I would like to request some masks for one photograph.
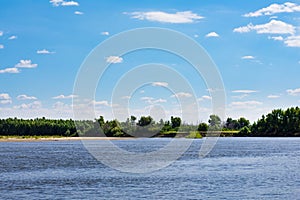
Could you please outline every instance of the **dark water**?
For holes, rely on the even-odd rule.
[[[143,174],[133,174],[116,171],[100,163],[89,154],[80,141],[34,142],[6,142],[0,143],[0,199],[136,199],[140,198],[149,199],[294,199],[300,199],[300,138],[220,138],[214,149],[207,157],[202,159],[197,156],[202,140],[195,140],[189,150],[178,160],[168,167],[151,173]],[[164,146],[171,139],[140,139],[134,140],[113,141],[119,146],[134,151],[145,151]]]

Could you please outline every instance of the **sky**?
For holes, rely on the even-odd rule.
[[[245,117],[253,121],[274,109],[300,105],[300,1],[272,1],[250,0],[240,1],[236,0],[220,1],[147,0],[143,1],[131,0],[126,1],[116,0],[65,0],[42,0],[38,1],[28,0],[0,0],[0,118],[14,117],[27,118],[45,117],[50,118],[73,118],[72,100],[79,98],[73,91],[75,82],[83,62],[94,48],[115,35],[132,29],[150,27],[164,28],[180,32],[196,42],[204,48],[216,65],[223,80],[226,96],[226,116],[234,118]],[[183,59],[168,52],[150,49],[145,49],[122,55],[112,55],[102,58],[110,66],[100,80],[95,93],[95,98],[85,103],[95,108],[95,117],[103,114],[106,119],[119,118],[123,120],[127,117],[119,114],[126,110],[129,115],[153,115],[156,120],[162,118],[167,119],[172,115],[181,117],[180,103],[189,104],[189,99],[196,99],[199,115],[197,119],[186,116],[183,120],[188,123],[206,122],[212,111],[211,96],[203,78],[196,74],[191,65]],[[159,63],[176,71],[187,80],[194,92],[174,90],[167,81],[159,81],[137,86],[134,91],[126,91],[123,96],[113,99],[114,88],[117,88],[122,77],[138,66],[151,63]],[[123,99],[126,104],[120,104]],[[194,111],[192,106],[190,112]]]

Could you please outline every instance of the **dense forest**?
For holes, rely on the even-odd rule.
[[[0,119],[0,136],[64,136],[68,137],[73,136],[97,136],[120,137],[173,137],[176,135],[181,135],[187,137],[198,137],[206,136],[207,131],[214,131],[221,130],[221,136],[230,136],[267,137],[273,137],[277,136],[282,137],[287,136],[291,137],[296,136],[300,136],[300,109],[296,106],[285,110],[277,109],[268,114],[263,116],[252,124],[246,118],[242,117],[238,119],[229,118],[224,122],[216,115],[211,115],[207,123],[203,122],[197,125],[186,124],[178,117],[172,117],[168,121],[161,120],[157,122],[150,116],[142,116],[138,119],[133,115],[124,122],[120,122],[115,119],[110,121],[101,116],[97,119],[93,120],[89,120],[75,121],[71,119],[63,120],[41,118],[31,119],[20,119],[16,118]]]

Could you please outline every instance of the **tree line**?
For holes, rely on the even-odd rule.
[[[98,119],[92,120],[85,120],[75,121],[71,119],[64,120],[60,119],[48,119],[44,118],[28,119],[9,118],[5,119],[0,119],[0,136],[63,136],[67,137],[74,136],[96,136],[119,137],[128,137],[132,136],[139,137],[173,137],[177,134],[198,131],[202,136],[206,135],[207,131],[221,131],[221,136],[242,136],[259,137],[290,136],[300,136],[300,109],[297,107],[292,107],[285,110],[280,109],[276,109],[266,115],[262,115],[262,117],[252,124],[246,118],[242,117],[238,119],[227,118],[224,122],[216,115],[210,115],[208,123],[202,122],[197,125],[183,123],[180,117],[171,116],[170,120],[160,120],[156,122],[151,116],[142,116],[138,119],[134,116],[130,116],[125,122],[121,122],[116,119],[112,120],[105,120],[102,115]]]

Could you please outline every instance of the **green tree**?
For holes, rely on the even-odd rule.
[[[172,129],[178,131],[179,126],[180,128],[181,122],[181,118],[179,117],[175,117],[171,116],[171,122],[172,126],[171,124]]]
[[[150,125],[153,121],[152,117],[150,116],[141,116],[141,117],[138,122],[137,125],[142,127]]]
[[[207,124],[203,122],[204,123],[200,123],[198,126],[198,129],[197,130],[201,132],[205,132],[208,131],[208,125]]]
[[[209,122],[210,128],[212,130],[217,130],[221,129],[221,120],[219,116],[215,115],[210,115],[208,122]]]

